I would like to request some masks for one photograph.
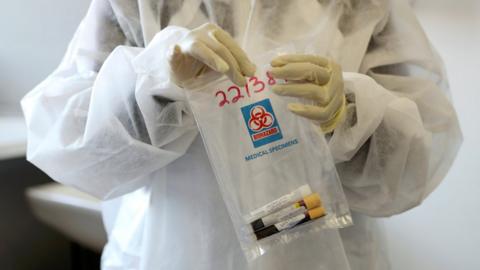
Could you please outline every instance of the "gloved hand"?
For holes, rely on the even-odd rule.
[[[337,125],[343,118],[345,110],[345,98],[343,80],[341,67],[333,61],[318,56],[310,55],[291,54],[277,57],[271,61],[272,68],[271,73],[273,77],[286,80],[286,84],[276,84],[272,89],[274,93],[283,96],[287,96],[305,98],[313,101],[315,105],[306,105],[298,103],[292,103],[288,104],[288,109],[292,112],[303,117],[316,121],[324,133],[328,133],[334,130]]]
[[[248,58],[245,53],[229,34],[214,24],[208,23],[194,29],[183,38],[174,48],[170,58],[171,74],[173,81],[182,88],[195,85],[197,78],[208,73],[212,75],[217,75],[213,79],[217,78],[225,74],[235,84],[242,86],[246,84],[245,76],[253,76],[256,70],[255,66]]]

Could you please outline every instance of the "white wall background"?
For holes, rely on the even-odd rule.
[[[90,2],[89,0],[16,0],[12,1],[2,0],[0,5],[0,111],[7,104],[18,108],[18,103],[22,96],[48,75],[58,64],[66,49],[67,45],[73,34],[79,22],[85,13]]]
[[[443,57],[446,64],[450,79],[454,103],[457,109],[465,139],[460,153],[447,178],[433,194],[421,206],[402,215],[385,220],[393,270],[417,269],[428,270],[480,270],[480,142],[480,108],[480,91],[477,80],[480,76],[480,0],[418,0],[416,4],[416,9],[421,21],[432,41]],[[0,26],[2,33],[0,40],[0,103],[17,104],[21,97],[45,77],[58,64],[77,25],[87,8],[89,0],[68,1],[60,0],[15,0],[0,3]]]

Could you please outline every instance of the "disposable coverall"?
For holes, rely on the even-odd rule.
[[[449,99],[448,87],[441,61],[427,39],[406,1],[367,0],[357,1],[302,0],[214,1],[189,0],[179,1],[145,0],[93,0],[90,9],[78,29],[61,64],[54,73],[27,95],[22,102],[28,128],[28,159],[59,182],[76,187],[105,200],[103,213],[109,239],[102,256],[103,269],[227,270],[278,269],[389,269],[387,261],[373,217],[394,215],[418,205],[440,182],[451,166],[462,140],[456,114]],[[348,103],[345,121],[335,129],[328,142],[356,224],[350,228],[312,233],[284,246],[278,246],[248,265],[242,254],[192,115],[186,104],[184,91],[171,82],[167,58],[169,49],[190,30],[208,21],[216,23],[239,41],[251,57],[292,42],[300,52],[314,53],[334,59],[343,69]]]

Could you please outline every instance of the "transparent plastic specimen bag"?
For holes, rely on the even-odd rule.
[[[242,248],[248,260],[252,260],[268,251],[272,246],[285,244],[309,232],[327,228],[340,228],[351,224],[349,208],[329,150],[323,134],[311,121],[295,115],[287,110],[287,104],[296,99],[276,96],[271,90],[272,85],[282,82],[271,77],[267,71],[268,62],[257,63],[257,77],[247,78],[247,85],[240,87],[235,85],[225,77],[209,83],[199,88],[187,90],[187,97],[203,139],[211,163]]]

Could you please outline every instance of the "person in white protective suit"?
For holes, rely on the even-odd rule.
[[[316,269],[337,269],[367,270],[389,268],[381,237],[374,218],[398,214],[418,205],[442,180],[453,162],[462,140],[456,114],[449,98],[448,85],[441,61],[427,39],[406,0],[259,0],[255,1],[205,0],[162,1],[158,0],[94,0],[79,27],[60,66],[43,82],[23,98],[22,104],[28,127],[28,159],[57,181],[78,188],[104,200],[103,215],[109,239],[102,256],[102,269],[221,270]],[[202,72],[227,76],[239,85],[256,70],[249,60],[262,53],[288,44],[295,44],[299,52],[308,52],[310,56],[288,55],[271,63],[274,77],[313,80],[303,77],[312,61],[328,71],[317,85],[280,86],[273,90],[276,94],[320,99],[316,106],[288,105],[291,112],[313,119],[323,128],[356,224],[349,228],[311,233],[286,245],[276,247],[249,264],[244,257],[222,198],[191,112],[186,104],[184,87]],[[190,74],[180,65],[189,61],[201,68]],[[323,89],[325,96],[315,94],[316,89]]]

